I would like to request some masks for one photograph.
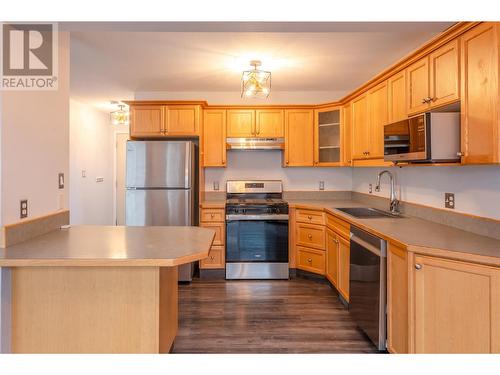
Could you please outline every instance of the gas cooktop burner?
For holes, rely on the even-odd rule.
[[[286,204],[286,202],[281,199],[268,198],[266,199],[259,199],[239,198],[230,198],[232,199],[227,199],[226,203],[230,205],[263,205],[265,206],[281,204]]]

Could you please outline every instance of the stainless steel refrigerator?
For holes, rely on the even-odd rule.
[[[198,226],[197,203],[197,159],[196,144],[192,141],[128,141],[126,149],[126,186],[125,209],[125,224],[129,226]],[[191,281],[193,272],[193,263],[179,267],[179,281]]]

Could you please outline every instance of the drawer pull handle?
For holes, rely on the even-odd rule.
[[[312,239],[312,234],[308,234],[308,238],[311,239]]]
[[[211,216],[209,217],[214,218],[215,215],[213,213],[209,215]]]
[[[415,269],[418,270],[422,269],[422,265],[417,263],[416,265],[415,263]]]
[[[215,259],[214,256],[210,256],[210,259],[213,260]]]
[[[310,220],[312,220],[312,216],[309,215],[308,218]]]
[[[310,263],[313,261],[311,260],[313,259],[309,258],[306,260]]]

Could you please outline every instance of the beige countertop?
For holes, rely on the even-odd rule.
[[[206,258],[214,238],[215,231],[207,228],[195,227],[136,227],[114,226],[72,226],[67,229],[59,229],[46,234],[4,249],[0,249],[0,267],[33,266],[145,266],[166,267],[179,265]]]
[[[397,242],[406,246],[412,250],[426,250],[435,249],[477,255],[487,257],[500,258],[500,240],[494,238],[483,236],[423,219],[404,216],[400,218],[380,218],[358,219],[334,208],[367,206],[352,200],[311,200],[287,199],[290,206],[295,207],[322,209],[352,224],[369,231],[387,240]]]

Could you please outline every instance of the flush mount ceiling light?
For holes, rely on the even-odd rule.
[[[263,99],[268,97],[271,91],[271,72],[259,70],[258,68],[261,64],[261,61],[257,60],[250,61],[250,65],[254,67],[254,69],[249,71],[244,71],[242,75],[241,84],[241,98],[261,98]]]
[[[129,121],[129,114],[128,110],[125,109],[126,105],[123,104],[112,100],[111,104],[116,105],[117,105],[119,109],[110,113],[112,126],[113,125],[128,125]]]

